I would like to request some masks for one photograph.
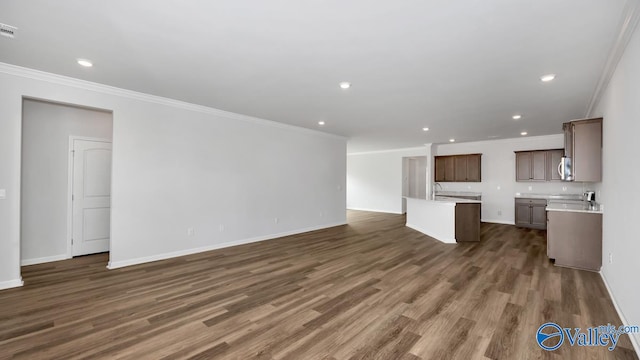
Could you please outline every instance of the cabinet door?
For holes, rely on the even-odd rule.
[[[445,158],[440,156],[436,156],[435,159],[435,168],[434,181],[437,182],[441,182],[445,181]]]
[[[564,225],[556,218],[557,212],[549,212],[547,222],[547,256],[551,259],[555,259],[556,257],[558,242],[561,241],[562,232],[564,231],[562,227]]]
[[[516,181],[530,181],[531,177],[532,157],[531,152],[516,152]]]
[[[564,139],[564,144],[565,146],[564,151],[564,155],[568,157],[573,158],[573,147],[574,125],[571,123],[565,123],[564,125],[563,123]]]
[[[463,155],[459,155],[461,156],[456,156],[454,157],[455,169],[455,181],[460,182],[465,182],[468,180],[467,177],[467,156]]]
[[[515,220],[516,226],[529,227],[531,222],[531,210],[529,202],[525,200],[520,199],[516,199],[515,204]]]
[[[467,155],[467,181],[474,182],[481,182],[481,155],[477,154],[472,155]]]
[[[560,149],[555,150],[551,150],[547,151],[546,155],[547,161],[547,166],[546,177],[547,181],[561,181],[561,177],[558,171],[558,167],[564,154],[564,150]]]
[[[531,176],[530,181],[546,181],[546,156],[545,151],[532,151],[531,154],[531,165],[532,163],[531,172]]]
[[[579,121],[574,123],[573,142],[573,155],[572,164],[574,177],[574,181],[600,182],[602,179],[602,119]]]
[[[564,266],[599,271],[602,264],[602,215],[598,214],[567,212],[559,212],[549,211],[548,244],[548,254],[550,258],[555,258],[555,264],[558,266]]]
[[[444,158],[445,166],[445,170],[444,181],[447,182],[451,182],[455,181],[455,171],[454,156],[447,156]]]
[[[531,227],[538,229],[546,229],[547,225],[546,216],[547,216],[546,209],[546,201],[544,204],[534,203],[531,204]]]

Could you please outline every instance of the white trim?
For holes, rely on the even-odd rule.
[[[515,225],[515,222],[513,221],[504,220],[490,219],[481,219],[481,222],[492,223],[510,225]]]
[[[373,212],[384,213],[393,214],[397,214],[401,215],[407,212],[401,212],[385,210],[377,209],[366,208],[352,207],[347,207],[347,210],[364,211]]]
[[[612,291],[602,271],[599,272],[607,290],[618,315],[622,321],[624,326],[628,326],[633,325],[629,323],[629,321],[625,317],[621,309],[616,301]],[[634,335],[638,334],[628,334],[636,355],[640,355],[640,345],[638,342],[638,338]],[[634,326],[638,324],[633,324]]]
[[[638,0],[627,0],[622,16],[619,33],[612,47],[609,52],[609,56],[597,83],[587,108],[586,113],[587,118],[595,116],[594,112],[609,84],[632,36],[636,27],[640,21],[640,5]]]
[[[420,232],[430,237],[443,243],[450,244],[457,244],[457,242],[455,238],[450,239],[441,237],[440,236],[435,234],[431,234],[427,231],[419,226],[414,225],[406,222],[406,226],[412,229]]]
[[[294,230],[280,233],[261,236],[245,239],[231,241],[198,248],[189,249],[168,253],[120,261],[110,261],[107,267],[109,269],[113,269],[140,264],[173,258],[198,253],[239,245],[275,239],[287,236],[334,227],[339,226],[346,225],[346,222],[336,222],[307,228]]]
[[[255,124],[302,132],[337,139],[346,140],[347,137],[342,136],[278,122],[221,110],[206,106],[186,102],[159,96],[124,89],[88,81],[27,68],[0,62],[0,73],[52,83],[101,93],[152,103],[159,104],[212,115],[222,117],[228,119],[249,122]]]
[[[51,262],[64,260],[71,259],[71,257],[66,254],[61,254],[59,255],[46,257],[21,260],[21,266],[25,266]]]
[[[426,145],[422,147],[401,148],[395,149],[379,150],[360,152],[347,153],[348,156],[353,155],[365,155],[372,154],[389,153],[394,152],[409,151],[413,151],[424,150],[425,154],[423,155],[414,155],[417,156],[426,156],[426,150],[427,150]]]
[[[72,199],[73,191],[73,176],[74,158],[73,154],[74,148],[74,141],[76,140],[102,142],[112,144],[114,143],[109,139],[70,135],[69,137],[68,160],[68,170],[67,203],[67,237],[66,235],[67,243],[67,259],[73,258],[73,246],[72,242],[73,232],[73,203]],[[55,259],[50,261],[56,261]],[[111,249],[111,242],[110,247]]]
[[[18,279],[1,282],[0,283],[0,290],[8,289],[18,287],[20,287],[24,285],[24,283],[21,278]]]

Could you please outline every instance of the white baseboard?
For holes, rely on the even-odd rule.
[[[451,239],[442,237],[438,235],[434,234],[431,234],[420,227],[412,224],[407,223],[406,226],[410,228],[420,232],[441,242],[448,244],[457,244],[457,242],[455,238]]]
[[[44,263],[52,262],[57,261],[69,259],[70,257],[67,256],[67,254],[63,254],[59,255],[47,257],[28,259],[21,260],[21,266],[25,266]]]
[[[481,219],[481,222],[493,223],[500,224],[511,225],[515,225],[515,222],[511,221],[504,220],[490,219]]]
[[[351,207],[347,207],[347,211],[348,210],[365,211],[372,212],[384,213],[397,214],[401,215],[405,213],[403,212],[399,212],[386,210],[376,209],[365,208]]]
[[[24,283],[20,277],[19,279],[17,279],[6,281],[0,282],[0,290],[8,289],[11,288],[20,287],[24,285]]]
[[[238,240],[215,244],[209,246],[182,250],[173,252],[126,260],[118,261],[110,261],[107,267],[109,269],[114,269],[145,263],[183,256],[198,253],[224,248],[234,246],[246,244],[274,239],[292,235],[339,226],[346,225],[346,222],[338,222],[301,229],[251,238]]]
[[[600,270],[600,274],[614,306],[620,318],[625,326],[637,325],[639,324],[630,324],[628,320],[625,317],[618,304],[608,283],[604,274]],[[628,334],[633,347],[636,353],[636,355],[640,356],[640,345],[637,338],[638,334]],[[619,324],[614,324],[617,325]]]

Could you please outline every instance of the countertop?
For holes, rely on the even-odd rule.
[[[430,202],[434,202],[444,204],[451,204],[453,205],[459,203],[476,203],[480,204],[483,202],[479,200],[474,200],[458,198],[446,196],[436,195],[435,199],[414,198],[405,196],[404,198],[408,199],[419,200]]]
[[[552,194],[530,193],[516,193],[515,198],[530,198],[535,199],[558,200],[573,200],[582,201],[584,195],[580,194]]]
[[[596,204],[595,208],[591,208],[587,202],[581,201],[549,201],[546,208],[547,212],[548,211],[573,212],[603,214],[602,204]]]
[[[458,204],[459,203],[476,203],[481,204],[482,202],[481,200],[477,200],[465,199],[453,197],[448,196],[436,195],[434,200],[430,200],[432,201],[443,202],[454,203]]]
[[[436,196],[447,196],[451,197],[460,196],[482,196],[482,193],[480,192],[457,191],[456,191],[435,191]]]

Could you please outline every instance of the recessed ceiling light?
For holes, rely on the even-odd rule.
[[[449,138],[449,142],[455,142],[455,139],[451,138],[450,140]]]
[[[342,82],[339,84],[340,88],[345,89],[347,89],[351,87],[351,83],[347,82]]]
[[[529,133],[526,132],[521,132],[520,135],[525,136]]]
[[[324,121],[320,121],[319,120],[318,125],[322,126],[326,124],[325,123]]]
[[[544,82],[548,82],[554,80],[556,76],[555,74],[549,74],[541,76],[540,80]]]
[[[427,127],[423,127],[422,130],[426,132],[427,131],[429,131],[429,128]]]
[[[92,67],[93,65],[91,61],[84,59],[77,59],[77,63],[82,66],[87,67]]]
[[[522,118],[522,115],[516,114],[518,115],[514,115],[511,117],[515,120],[518,120]]]

